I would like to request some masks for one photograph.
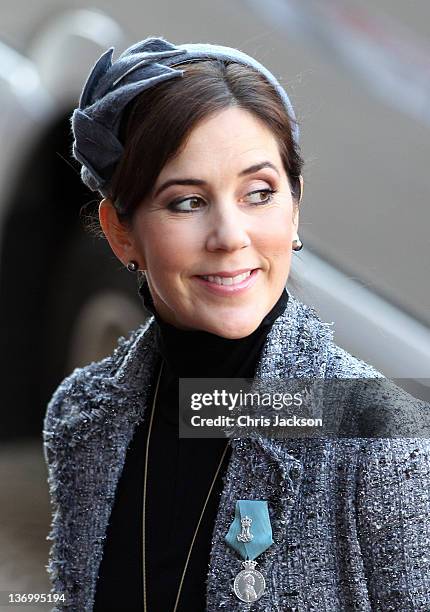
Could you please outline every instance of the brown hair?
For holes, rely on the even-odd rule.
[[[119,138],[124,147],[124,153],[114,172],[110,183],[109,196],[115,206],[120,222],[131,225],[133,215],[140,203],[150,195],[157,178],[167,161],[176,155],[186,143],[187,137],[200,120],[227,107],[236,106],[249,111],[266,124],[278,141],[281,158],[289,181],[292,195],[297,205],[300,194],[299,178],[304,163],[298,146],[294,141],[291,127],[294,119],[290,117],[277,93],[264,76],[252,68],[229,60],[212,59],[195,61],[178,65],[185,72],[182,77],[168,80],[136,96],[125,108],[121,120]],[[92,214],[87,225],[92,232],[102,236],[97,215]]]

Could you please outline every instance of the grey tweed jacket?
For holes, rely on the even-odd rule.
[[[245,612],[345,612],[391,612],[430,612],[430,444],[426,438],[360,438],[276,440],[259,436],[232,440],[232,453],[225,477],[212,539],[210,561],[207,573],[207,611]],[[112,356],[76,370],[59,385],[48,406],[44,426],[44,448],[53,513],[52,528],[48,537],[52,542],[48,567],[53,592],[67,597],[53,609],[91,612],[107,527],[127,449],[137,424],[146,416],[157,361],[153,317],[126,338],[121,338]],[[377,378],[383,375],[334,344],[331,325],[320,321],[315,312],[291,295],[285,311],[274,323],[262,351],[255,377]],[[239,556],[224,542],[238,499],[267,499],[275,542],[257,560],[268,585],[264,595],[251,605],[240,602],[231,586],[241,566]],[[387,419],[396,426],[395,401],[392,410],[386,410]]]

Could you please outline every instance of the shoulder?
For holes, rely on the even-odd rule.
[[[73,429],[74,424],[81,419],[87,404],[92,398],[100,399],[105,394],[109,394],[115,384],[119,372],[138,346],[144,344],[146,335],[153,318],[133,330],[125,337],[120,337],[112,354],[99,361],[93,362],[83,367],[76,368],[62,381],[54,392],[47,406],[43,427],[43,435],[45,455],[45,460],[49,459],[49,451],[52,447],[57,433],[59,429]]]
[[[384,378],[384,374],[379,371],[372,365],[345,350],[345,349],[339,346],[333,341],[328,344],[327,351],[328,357],[326,378]]]
[[[375,367],[354,355],[335,343],[334,338],[334,322],[324,322],[313,307],[301,301],[289,292],[290,311],[292,316],[297,322],[297,340],[296,345],[298,351],[307,350],[322,353],[325,364],[325,378],[374,378],[385,377]]]
[[[82,367],[78,367],[59,384],[52,397],[48,405],[48,413],[53,414],[65,398],[73,396],[77,398],[86,393],[103,380],[109,379],[114,376],[129,353],[136,340],[140,338],[146,330],[147,326],[142,325],[131,331],[127,337],[121,337],[117,340],[117,344],[112,354],[98,361],[94,362]]]
[[[429,418],[430,414],[430,404],[413,396],[387,377],[373,365],[354,355],[334,342],[332,324],[323,322],[313,308],[292,297],[291,318],[283,326],[283,335],[288,336],[294,321],[297,321],[293,342],[282,347],[284,352],[291,347],[293,355],[291,361],[286,361],[287,366],[292,366],[292,372],[310,372],[310,378],[327,379],[326,390],[336,398],[336,404],[342,417],[342,427],[354,437],[375,438],[410,438],[430,436]]]

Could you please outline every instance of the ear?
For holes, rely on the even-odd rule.
[[[104,234],[109,243],[112,250],[125,267],[131,259],[138,262],[140,269],[144,269],[144,261],[142,261],[142,255],[138,253],[130,227],[119,221],[117,213],[111,199],[105,198],[99,203],[99,220]]]
[[[295,230],[296,236],[298,236],[297,231],[298,233],[299,217],[299,212],[300,204],[302,200],[303,196],[303,190],[304,184],[302,175],[301,174],[299,178],[300,184],[300,196],[297,203],[294,204],[293,211],[293,225]]]
[[[298,236],[299,214],[299,206],[297,205],[294,206],[293,219],[293,230],[297,239]]]

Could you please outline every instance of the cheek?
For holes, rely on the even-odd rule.
[[[276,257],[283,257],[290,254],[292,246],[293,226],[290,211],[282,211],[280,215],[275,215],[269,219],[265,219],[264,222],[257,225],[254,232],[254,243],[258,248],[269,256]]]
[[[163,275],[183,269],[195,256],[196,248],[188,227],[182,227],[177,223],[149,223],[145,224],[145,230],[139,234],[140,238],[139,242],[142,253],[145,259],[146,265],[150,273],[154,274]]]

